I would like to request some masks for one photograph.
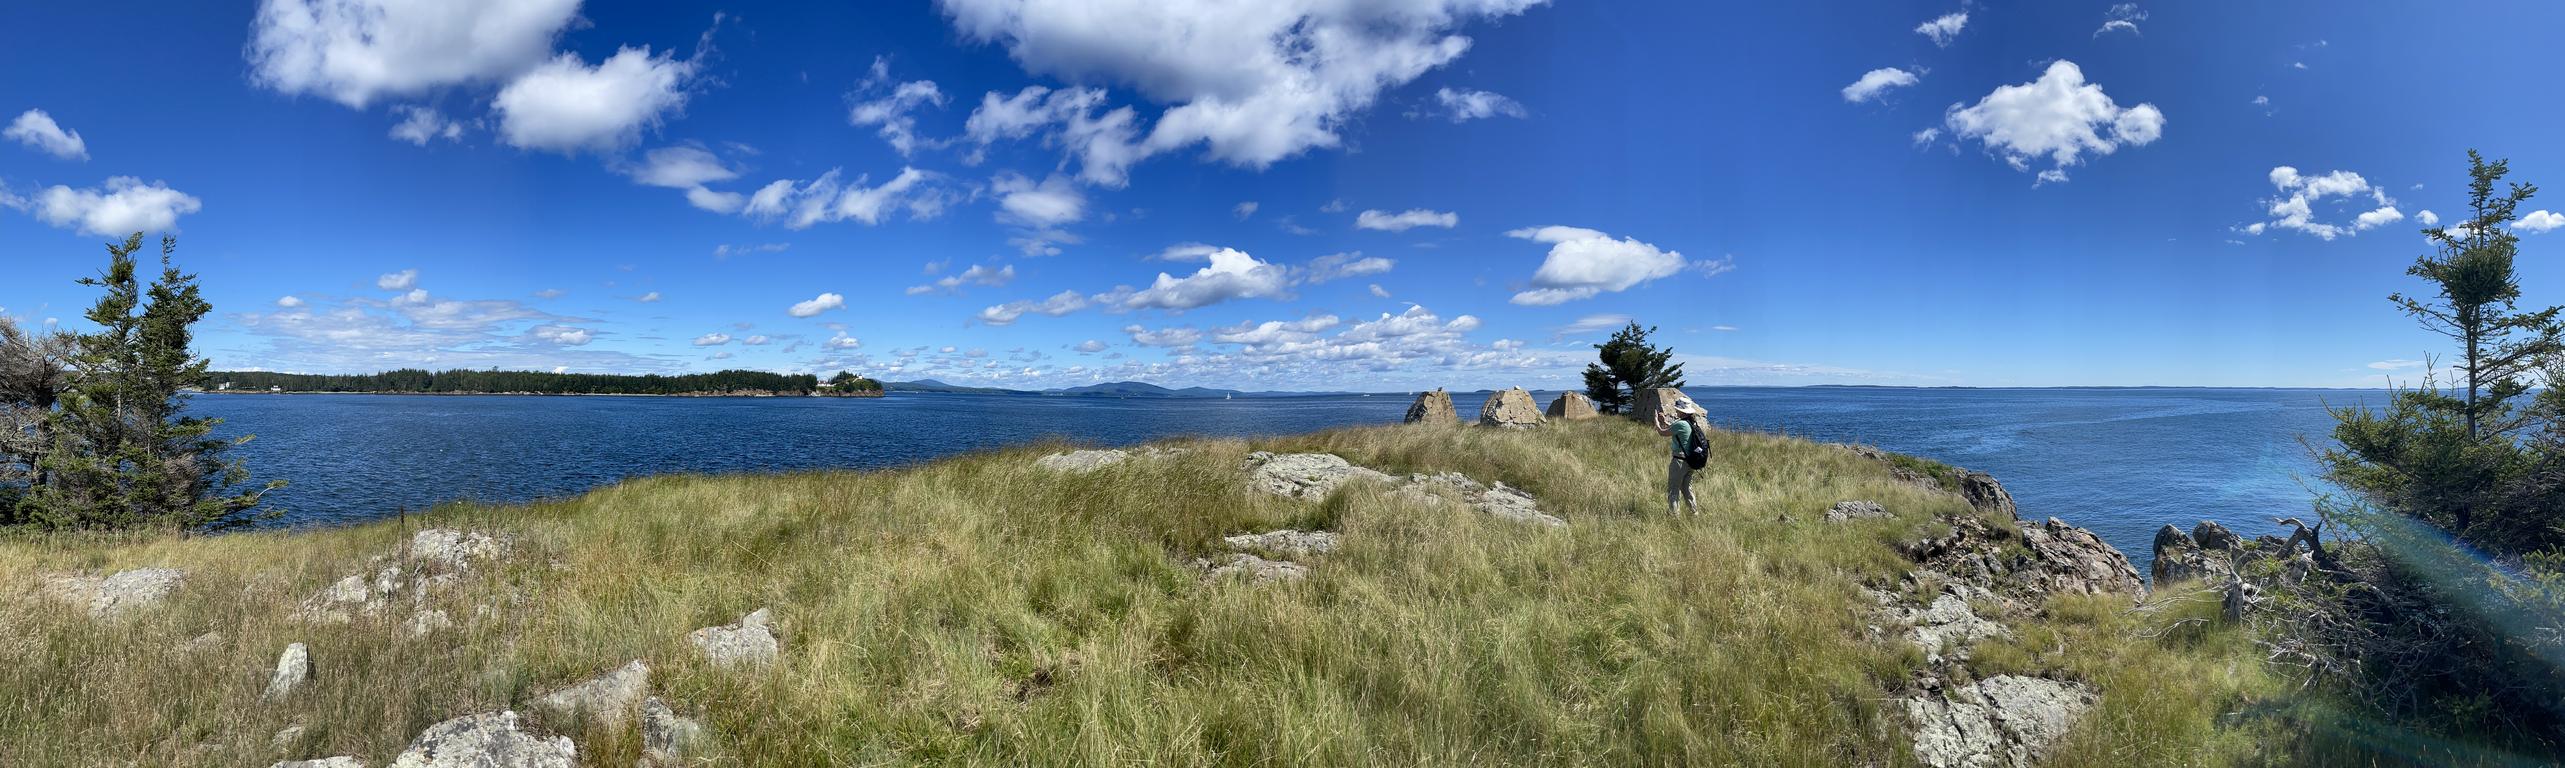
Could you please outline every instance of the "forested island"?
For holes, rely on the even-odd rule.
[[[252,371],[208,372],[208,391],[231,393],[297,392],[304,393],[624,395],[697,396],[822,396],[879,397],[884,391],[881,382],[843,371],[824,382],[815,374],[785,374],[746,370],[726,370],[709,373],[683,375],[558,373],[532,371],[400,369],[370,374],[305,374]]]

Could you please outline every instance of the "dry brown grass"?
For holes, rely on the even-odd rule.
[[[382,765],[425,725],[463,714],[521,706],[537,692],[645,658],[659,696],[703,711],[730,764],[1291,765],[1904,765],[1903,720],[1888,695],[1921,661],[1912,649],[1869,641],[1859,584],[1892,580],[1906,565],[1886,544],[1968,511],[1960,501],[1893,482],[1883,468],[1839,449],[1768,435],[1716,433],[1714,466],[1699,481],[1704,517],[1663,517],[1661,439],[1628,422],[1600,420],[1522,432],[1419,428],[1357,428],[1267,442],[1186,442],[1189,453],[1070,477],[1031,466],[1045,446],[963,457],[893,472],[646,478],[559,502],[507,507],[455,506],[409,522],[510,533],[521,552],[443,599],[458,620],[487,605],[496,615],[417,641],[402,638],[399,614],[346,626],[312,626],[290,616],[299,601],[406,539],[398,521],[318,531],[149,540],[32,539],[1,542],[0,669],[0,765],[264,765],[279,758],[355,754]],[[2176,639],[2140,638],[2136,620],[2079,602],[1990,656],[2097,682],[2106,705],[2069,744],[2075,762],[2228,763],[2250,752],[2215,716],[2269,686],[2259,674],[2206,676],[2242,657],[2224,629]],[[1544,531],[1354,485],[1317,504],[1249,492],[1239,462],[1250,448],[1330,451],[1388,472],[1453,470],[1526,488],[1572,526]],[[1181,563],[1215,551],[1219,534],[1315,526],[1342,531],[1347,544],[1295,585],[1201,584]],[[187,568],[188,586],[159,611],[103,624],[35,596],[44,574],[151,566]],[[760,671],[722,672],[699,661],[682,637],[761,606],[772,608],[785,633],[783,662]],[[278,705],[257,702],[276,655],[289,642],[309,643],[319,671],[307,690]],[[633,735],[534,718],[536,726],[572,733],[594,765],[629,765],[639,748]],[[1848,525],[1816,522],[1825,507],[1850,497],[1882,500],[1897,517]],[[227,637],[218,648],[188,656],[172,648],[210,629]],[[304,739],[277,750],[269,736],[299,721]]]

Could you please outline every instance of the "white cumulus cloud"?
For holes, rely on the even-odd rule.
[[[1998,87],[1973,105],[1951,104],[1944,121],[1956,140],[1976,139],[2017,170],[2029,171],[2031,163],[2046,159],[2057,174],[2042,181],[2063,181],[2063,168],[2080,163],[2086,153],[2109,155],[2123,146],[2143,146],[2161,137],[2165,115],[2151,103],[2121,108],[2098,85],[2087,83],[2080,68],[2072,62],[2062,60],[2051,63],[2038,81]]]
[[[399,291],[410,290],[416,286],[419,271],[415,269],[405,269],[398,272],[388,273],[379,276],[377,280],[378,288],[386,290]]]
[[[788,309],[788,314],[797,318],[806,318],[815,316],[827,311],[844,308],[845,304],[844,297],[836,293],[823,292],[812,299],[796,303]]]
[[[2543,233],[2565,226],[2565,215],[2542,209],[2521,217],[2508,225],[2513,229],[2524,232],[2535,233]]]
[[[139,231],[174,231],[180,216],[200,211],[203,203],[198,198],[169,187],[162,181],[144,182],[135,177],[118,176],[107,179],[102,188],[74,188],[58,185],[37,191],[26,203],[37,218],[53,226],[71,228],[86,234],[120,237]]]
[[[1943,15],[1920,24],[1914,29],[1915,33],[1926,36],[1938,47],[1947,47],[1963,30],[1969,18],[1968,12],[1957,12]]]
[[[1894,67],[1874,69],[1866,73],[1853,83],[1841,89],[1841,96],[1846,102],[1861,103],[1873,100],[1892,88],[1910,86],[1919,82],[1918,75]]]
[[[577,18],[578,0],[265,0],[259,7],[247,53],[255,83],[284,93],[318,95],[361,110],[379,96],[416,94],[451,84],[505,81],[545,60],[557,35]]]
[[[685,86],[696,70],[695,62],[663,54],[654,57],[646,46],[639,48],[625,47],[592,68],[574,53],[565,53],[535,67],[501,89],[492,103],[499,118],[501,139],[513,147],[569,153],[584,150],[612,151],[634,143],[644,128],[656,125],[665,113],[681,110],[687,98]]]
[[[1622,291],[1643,283],[1680,273],[1688,264],[1681,255],[1632,238],[1617,238],[1596,230],[1565,226],[1546,226],[1509,231],[1509,236],[1552,245],[1532,279],[1530,289],[1516,293],[1510,302],[1520,305],[1553,305],[1592,297],[1601,293]]]
[[[6,137],[61,159],[85,161],[88,157],[85,142],[77,132],[64,129],[47,113],[39,109],[30,109],[20,115],[4,130],[0,130],[0,137]]]
[[[887,59],[877,56],[859,92],[875,97],[855,104],[849,111],[849,123],[858,127],[875,126],[880,137],[904,157],[913,153],[917,148],[934,143],[919,139],[915,133],[915,119],[910,113],[922,106],[942,106],[948,101],[935,82],[926,79],[892,84]]]
[[[1237,249],[1223,248],[1207,255],[1208,265],[1187,276],[1179,277],[1161,272],[1149,287],[1132,294],[1120,303],[1127,308],[1192,309],[1235,299],[1280,297],[1288,293],[1289,272],[1280,266],[1261,261]]]
[[[2280,195],[2263,201],[2270,220],[2247,224],[2243,229],[2246,234],[2259,235],[2271,228],[2295,230],[2327,241],[2403,220],[2405,216],[2383,187],[2373,185],[2358,173],[2341,170],[2310,176],[2291,166],[2277,166],[2269,172],[2268,179]],[[2320,219],[2326,215],[2351,203],[2367,209],[2353,216],[2349,224],[2331,223]],[[2437,222],[2437,215],[2423,210],[2416,218],[2427,225]]]

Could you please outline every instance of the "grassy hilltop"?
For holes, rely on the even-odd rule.
[[[452,506],[422,517],[325,530],[146,539],[27,538],[0,543],[0,765],[239,766],[346,753],[383,766],[426,726],[461,715],[517,708],[534,730],[571,735],[589,765],[632,765],[643,745],[629,729],[533,712],[529,699],[640,658],[652,667],[651,692],[702,718],[719,764],[1358,765],[1903,765],[1914,761],[1900,697],[1925,664],[1924,653],[1879,624],[1863,585],[1891,588],[1910,565],[1893,545],[1942,530],[1941,516],[1983,515],[1958,498],[1894,480],[1887,466],[1836,447],[1760,434],[1716,433],[1698,519],[1662,516],[1663,439],[1636,423],[1601,418],[1529,430],[1393,427],[1351,429],[1266,441],[1198,441],[1080,475],[1035,466],[1052,445],[972,455],[896,471],[642,479],[565,500],[519,506]],[[2134,610],[2127,596],[2060,598],[1973,650],[1980,673],[2040,674],[2090,683],[2101,700],[2051,752],[2050,764],[2211,765],[2258,761],[2265,728],[2231,717],[2278,695],[2246,637],[2213,621],[2214,598]],[[397,611],[332,625],[296,617],[304,602],[431,525],[513,536],[513,553],[436,596],[455,624],[413,639]],[[1240,464],[1250,450],[1329,452],[1389,473],[1456,471],[1528,490],[1567,528],[1522,525],[1357,481],[1314,503],[1253,491]],[[1295,583],[1205,582],[1187,561],[1224,552],[1220,536],[1281,528],[1336,530],[1344,542]],[[106,621],[42,596],[51,575],[152,566],[186,570],[185,586],[153,609]],[[783,650],[772,666],[722,669],[702,660],[685,636],[769,607]],[[312,681],[277,702],[260,700],[280,650],[297,641],[311,648]],[[1846,498],[1881,501],[1894,517],[1827,524],[1819,515]]]

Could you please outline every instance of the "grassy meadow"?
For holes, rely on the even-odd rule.
[[[458,505],[402,520],[323,530],[194,537],[0,538],[0,764],[15,766],[239,766],[346,753],[382,766],[425,726],[463,714],[518,708],[539,693],[642,658],[653,668],[652,692],[704,719],[724,765],[1910,765],[1900,694],[1925,661],[1893,628],[1875,637],[1862,584],[1891,585],[1907,566],[1890,544],[1936,530],[1935,515],[1975,513],[1960,499],[1894,482],[1886,467],[1837,448],[1771,435],[1715,432],[1699,518],[1663,516],[1663,439],[1626,420],[1600,419],[1524,431],[1415,427],[1348,429],[1266,441],[1188,441],[1174,457],[1136,459],[1086,475],[1053,473],[1032,464],[1058,444],[972,455],[894,471],[643,478],[565,500],[517,506]],[[2239,629],[2181,619],[2216,615],[2214,600],[2134,610],[2126,598],[2074,598],[1975,650],[1985,673],[2045,674],[2094,683],[2103,701],[2060,746],[2054,764],[2209,765],[2262,762],[2267,727],[2237,716],[2281,694]],[[293,618],[302,601],[431,525],[514,535],[517,553],[438,597],[457,626],[416,640],[399,630],[406,611],[334,626]],[[1386,472],[1454,471],[1527,489],[1569,528],[1529,527],[1355,483],[1316,503],[1252,492],[1240,461],[1249,450],[1326,451]],[[1223,551],[1219,536],[1287,527],[1341,531],[1344,544],[1296,584],[1203,583],[1184,563]],[[48,573],[185,568],[186,587],[154,610],[108,622],[40,596]],[[784,649],[774,666],[723,671],[698,659],[685,634],[771,607]],[[635,733],[526,713],[534,728],[573,735],[590,765],[631,765],[641,750]],[[312,683],[279,703],[259,700],[280,649],[306,642],[317,667]],[[1840,499],[1881,500],[1896,517],[1829,525],[1818,517]],[[209,630],[224,635],[211,649],[178,647]],[[270,738],[292,723],[306,730],[283,746]]]

